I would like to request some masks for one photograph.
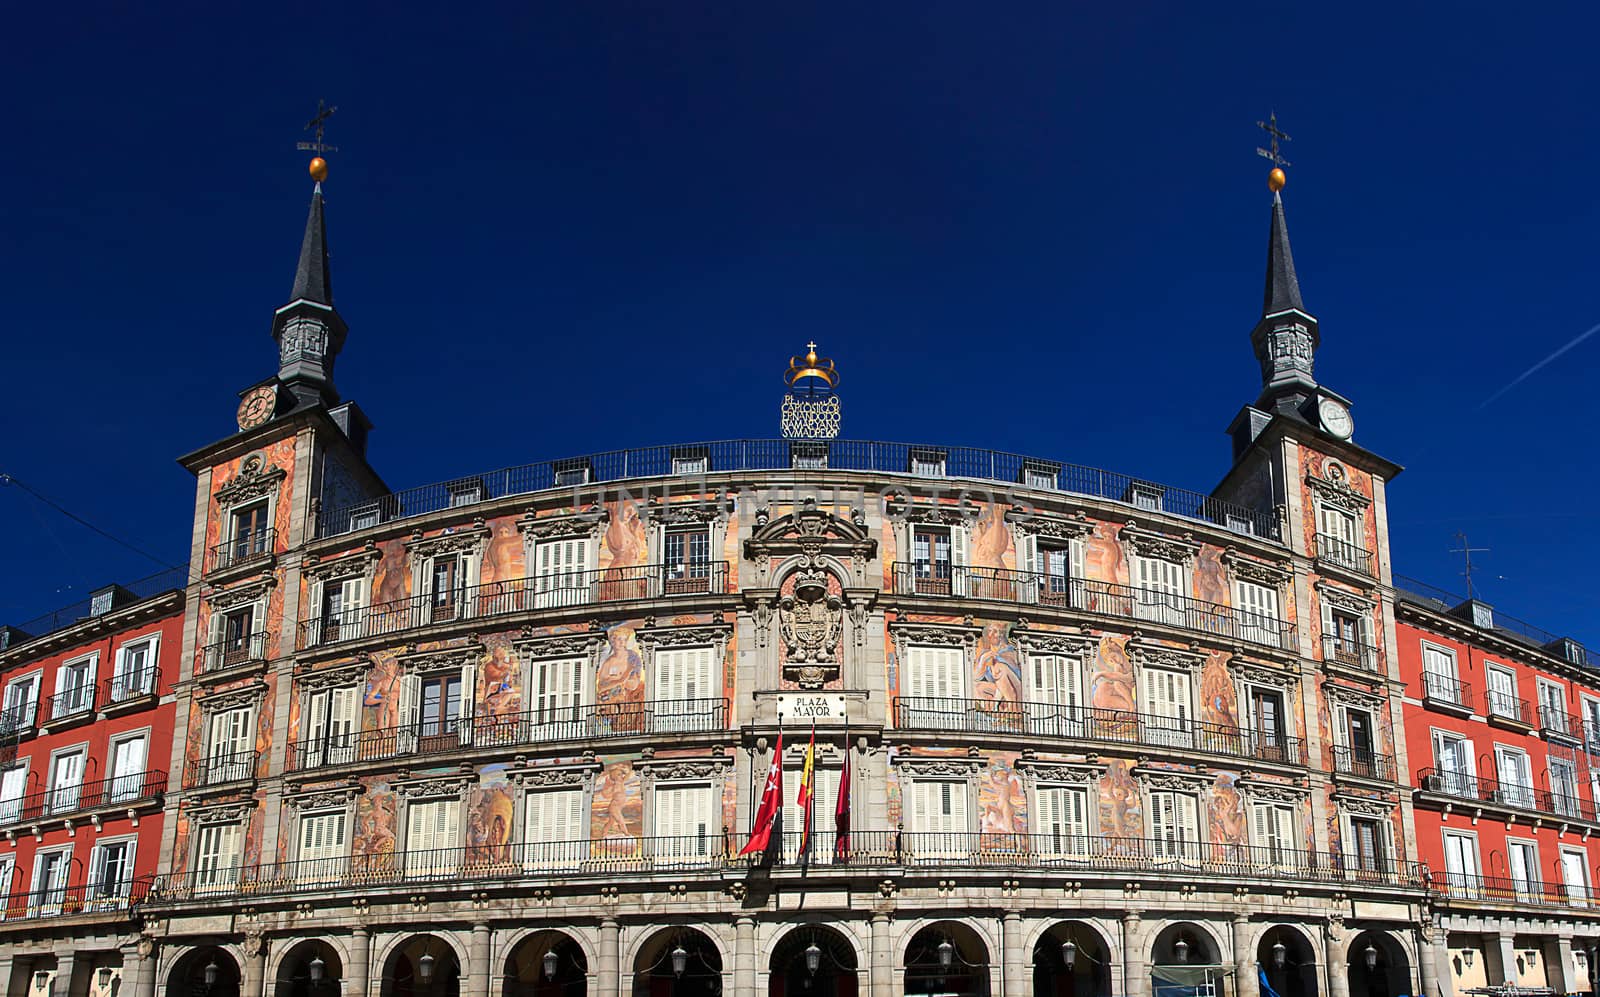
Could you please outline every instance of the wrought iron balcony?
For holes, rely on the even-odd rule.
[[[159,667],[152,663],[140,669],[114,674],[101,681],[99,697],[103,709],[155,694],[159,677]]]
[[[214,754],[187,761],[185,768],[183,786],[186,790],[248,780],[255,778],[258,756],[253,750],[228,754]]]
[[[1323,654],[1324,660],[1352,668],[1374,673],[1378,672],[1378,662],[1377,647],[1362,641],[1333,634],[1323,634]]]
[[[657,564],[572,572],[498,581],[386,602],[302,621],[299,625],[299,647],[304,648],[402,632],[422,627],[470,619],[477,620],[562,608],[695,595],[718,595],[726,592],[728,573],[727,561],[667,565]]]
[[[264,630],[233,636],[205,646],[198,674],[205,674],[224,670],[264,660],[267,634]]]
[[[1338,774],[1392,783],[1396,781],[1396,771],[1394,759],[1391,755],[1377,752],[1370,749],[1360,749],[1342,745],[1334,745],[1332,749],[1334,761],[1334,771]]]
[[[1600,813],[1593,802],[1579,796],[1576,792],[1560,793],[1516,783],[1510,783],[1450,770],[1427,768],[1418,772],[1421,792],[1451,797],[1498,808],[1511,808],[1538,813],[1548,817],[1553,815],[1600,824]]]
[[[893,571],[895,594],[949,597],[1030,604],[1110,617],[1157,622],[1230,640],[1242,640],[1286,650],[1297,648],[1296,628],[1293,623],[1215,603],[1112,583],[1001,569],[928,563],[894,562]]]
[[[243,533],[232,539],[211,547],[207,572],[217,572],[270,559],[275,551],[275,531],[271,527]]]
[[[119,913],[125,918],[126,912],[146,899],[155,877],[147,875],[0,895],[0,921],[12,921],[110,913]]]
[[[1533,707],[1530,701],[1505,692],[1491,689],[1484,693],[1484,706],[1489,719],[1493,721],[1497,720],[1515,725],[1532,728],[1535,724]]]
[[[1254,509],[1199,492],[1161,485],[1110,471],[984,449],[843,440],[807,441],[800,447],[792,440],[734,440],[692,444],[644,447],[522,465],[461,479],[413,488],[372,499],[324,507],[318,517],[318,537],[334,536],[480,501],[580,485],[683,474],[682,454],[695,453],[695,474],[829,469],[906,475],[914,473],[913,453],[943,455],[937,466],[943,477],[989,481],[1006,488],[1019,486],[1096,497],[1193,520],[1281,544],[1277,513]]]
[[[1539,727],[1546,735],[1553,735],[1581,742],[1584,738],[1584,722],[1581,717],[1568,713],[1559,707],[1548,703],[1538,705]]]
[[[1449,675],[1425,670],[1422,674],[1423,698],[1428,705],[1441,705],[1471,710],[1472,690],[1470,684]]]
[[[1600,896],[1586,884],[1564,884],[1497,876],[1472,875],[1454,872],[1430,873],[1427,886],[1443,901],[1466,901],[1473,904],[1490,903],[1529,905],[1547,907],[1589,908],[1600,907]]]
[[[83,685],[57,693],[47,698],[47,713],[50,724],[78,717],[86,717],[94,712],[96,687],[90,682],[86,681]]]
[[[46,817],[62,817],[78,813],[115,808],[132,808],[161,797],[167,786],[167,771],[152,770],[146,772],[38,791],[12,800],[0,799],[0,826],[29,822]]]
[[[1261,732],[1235,726],[1184,720],[1126,711],[1032,703],[1004,703],[987,700],[901,696],[895,701],[895,725],[903,729],[1015,734],[1031,738],[1057,738],[1163,747],[1292,765],[1306,765],[1303,739],[1276,732]]]
[[[427,722],[418,725],[367,730],[341,735],[307,738],[294,745],[287,760],[290,771],[302,771],[326,766],[364,763],[451,753],[471,749],[505,748],[553,742],[726,730],[729,713],[728,699],[716,698],[585,705],[529,711],[515,714],[474,716],[443,723]]]
[[[1362,546],[1328,534],[1317,534],[1316,539],[1317,555],[1318,559],[1343,569],[1370,577],[1377,577],[1373,566],[1374,558],[1373,552]]]
[[[1227,881],[1250,878],[1393,887],[1420,887],[1423,880],[1420,866],[1388,859],[1363,861],[1339,853],[1235,844],[1090,835],[862,830],[813,850],[804,862],[812,875],[826,875],[833,869],[850,876],[863,869],[952,869],[1066,871]],[[261,898],[319,891],[414,889],[419,884],[516,884],[570,877],[616,878],[620,876],[699,871],[714,874],[768,860],[736,854],[746,838],[723,831],[703,835],[648,838],[627,837],[557,842],[515,842],[499,845],[352,855],[246,866],[210,867],[162,877],[149,893],[152,906],[244,896]],[[777,868],[799,866],[798,841],[790,835],[770,858]]]

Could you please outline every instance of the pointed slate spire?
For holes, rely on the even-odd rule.
[[[334,302],[327,246],[323,198],[321,183],[316,182],[314,189],[302,243],[290,301],[304,300],[331,306]]]
[[[1273,199],[1263,306],[1263,317],[1294,309],[1305,312],[1295,269],[1280,191],[1274,192]]]

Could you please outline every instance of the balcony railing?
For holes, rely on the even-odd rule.
[[[1433,873],[1429,886],[1433,891],[1448,900],[1462,900],[1476,903],[1493,902],[1558,907],[1589,908],[1600,907],[1600,898],[1588,885],[1572,885],[1521,879],[1511,877],[1470,875],[1462,873]]]
[[[114,674],[101,681],[99,695],[102,709],[155,693],[159,676],[159,668],[154,662],[139,669]]]
[[[1396,773],[1394,760],[1392,756],[1367,749],[1360,749],[1336,744],[1332,749],[1334,760],[1335,772],[1339,774],[1389,782],[1396,782]]]
[[[1378,673],[1377,647],[1352,638],[1331,634],[1323,634],[1323,655],[1325,660],[1364,671]]]
[[[83,685],[57,693],[47,698],[47,713],[52,723],[92,713],[95,705],[95,686],[87,680]]]
[[[152,876],[134,877],[0,895],[0,920],[7,921],[105,913],[125,912],[145,900],[154,881]]]
[[[610,877],[657,872],[716,871],[753,865],[760,860],[736,855],[745,838],[725,832],[657,839],[628,837],[558,842],[523,843],[311,859],[259,865],[200,869],[161,878],[150,894],[156,905],[233,896],[265,896],[358,889],[409,889],[420,883],[516,883],[570,876]],[[1389,860],[1362,860],[1336,853],[1177,840],[1015,833],[927,833],[863,830],[851,833],[847,847],[814,849],[807,861],[813,875],[825,874],[829,869],[934,868],[1104,872],[1113,875],[1284,879],[1315,883],[1410,887],[1422,886],[1420,866]],[[798,865],[797,842],[791,836],[772,858],[778,867]]]
[[[63,786],[36,792],[11,800],[0,799],[0,826],[32,821],[47,817],[58,817],[80,812],[119,807],[132,807],[160,796],[167,787],[167,773],[164,769],[99,780],[95,782]]]
[[[895,703],[895,723],[898,728],[981,733],[1011,733],[1033,738],[1062,738],[1174,748],[1293,765],[1306,765],[1304,742],[1299,738],[1283,734],[1126,711],[1032,703],[1003,703],[985,700],[901,696]]]
[[[1516,783],[1510,783],[1450,770],[1427,768],[1418,772],[1421,791],[1494,806],[1521,809],[1549,816],[1559,816],[1600,824],[1600,816],[1594,803],[1573,792],[1556,792]]]
[[[210,548],[209,571],[221,571],[259,561],[264,561],[273,556],[275,531],[271,527],[243,534]]]
[[[1529,727],[1534,727],[1534,714],[1532,702],[1505,692],[1490,689],[1484,693],[1484,703],[1487,714],[1491,720],[1498,719]]]
[[[1106,616],[1163,623],[1232,640],[1237,639],[1287,650],[1298,647],[1294,623],[1205,601],[1106,582],[992,568],[896,561],[892,567],[896,594],[967,598],[1040,605]]]
[[[1432,702],[1470,709],[1472,702],[1472,690],[1470,684],[1462,681],[1453,676],[1425,670],[1422,674],[1424,699]]]
[[[215,672],[264,660],[267,634],[264,630],[235,636],[204,646],[200,674]]]
[[[300,771],[328,766],[443,754],[473,748],[511,747],[549,742],[726,730],[730,706],[726,699],[715,698],[572,706],[496,716],[474,716],[447,722],[369,730],[303,740],[292,747],[288,762],[289,770]]]
[[[1546,703],[1538,706],[1539,726],[1543,732],[1578,741],[1584,740],[1585,727],[1583,719],[1579,716],[1568,713],[1558,706]]]
[[[913,453],[940,455],[943,461],[932,462],[947,478],[987,480],[1005,487],[1019,486],[1097,497],[1214,525],[1242,534],[1281,543],[1278,517],[1274,512],[1254,509],[1199,492],[1167,486],[1105,470],[983,449],[858,441],[731,440],[687,445],[651,446],[534,463],[410,489],[371,499],[324,506],[318,520],[318,536],[332,536],[475,502],[577,485],[669,476],[683,471],[673,456],[693,451],[697,472],[813,470],[863,471],[905,475],[913,471]]]
[[[303,620],[299,625],[299,646],[303,648],[390,634],[430,625],[469,619],[483,619],[549,609],[700,594],[725,594],[728,575],[727,561],[714,561],[672,565],[645,565],[572,572],[498,581],[456,589],[444,594],[427,594]]]
[[[0,710],[0,743],[13,742],[33,732],[37,722],[37,705],[33,700],[8,709]]]
[[[255,778],[258,756],[253,750],[228,754],[217,754],[187,761],[185,768],[183,786],[187,789],[200,788]]]
[[[1376,577],[1373,565],[1373,552],[1359,545],[1335,536],[1319,533],[1316,537],[1317,555],[1319,559],[1344,569],[1371,577]]]

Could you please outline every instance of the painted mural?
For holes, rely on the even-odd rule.
[[[1120,538],[1121,524],[1096,522],[1093,531],[1084,537],[1085,573],[1090,580],[1105,582],[1120,585],[1127,585],[1129,580],[1127,561]],[[1094,608],[1095,594],[1090,592],[1090,609]]]
[[[1112,759],[1107,762],[1107,769],[1100,782],[1099,813],[1099,826],[1101,834],[1114,839],[1143,839],[1145,835],[1141,788],[1139,783],[1132,773],[1135,762],[1131,759]],[[1120,847],[1130,847],[1126,842]]]
[[[386,783],[376,780],[365,781],[365,791],[357,797],[355,816],[356,833],[353,842],[353,861],[358,869],[378,867],[387,864],[397,851],[399,836],[399,803],[396,794]]]
[[[1133,666],[1126,652],[1127,637],[1118,635],[1104,635],[1100,641],[1099,649],[1089,670],[1087,695],[1089,706],[1099,712],[1097,723],[1106,724],[1105,730],[1121,737],[1134,736],[1137,722],[1134,715],[1137,709],[1136,686]],[[1107,715],[1113,711],[1122,714],[1126,719],[1114,718]]]
[[[509,518],[500,518],[487,523],[490,535],[485,545],[479,571],[480,585],[520,579],[528,575],[523,537],[514,520]]]
[[[478,674],[479,689],[473,690],[479,707],[476,712],[479,716],[491,718],[511,718],[525,711],[520,662],[512,643],[512,634],[500,632],[481,637],[485,652]]]
[[[1249,829],[1244,802],[1238,786],[1239,775],[1235,772],[1223,771],[1216,774],[1210,790],[1210,798],[1206,809],[1208,824],[1208,836],[1214,859],[1223,860],[1233,854],[1235,847],[1249,845]]]
[[[974,649],[972,659],[972,680],[973,698],[979,702],[1014,707],[1025,700],[1020,651],[1011,636],[1011,625],[992,621],[986,623]]]
[[[605,647],[596,673],[595,686],[598,723],[609,732],[634,732],[643,730],[643,706],[646,696],[643,662],[634,624],[616,624],[607,631]]]
[[[600,569],[627,568],[645,565],[649,560],[648,532],[646,525],[639,516],[637,502],[623,500],[606,503],[606,508],[609,518],[598,552],[597,564]]]
[[[606,763],[597,778],[591,798],[591,837],[597,854],[626,857],[640,855],[642,847],[644,807],[642,781],[630,760]]]
[[[1016,569],[1016,560],[1011,528],[1004,517],[1011,506],[997,503],[982,503],[971,528],[971,542],[969,548],[969,562],[973,567],[1010,571]]]
[[[1231,656],[1228,652],[1214,650],[1209,652],[1202,668],[1200,680],[1200,718],[1202,722],[1236,727],[1240,726],[1237,705],[1237,693],[1228,665]]]
[[[1015,768],[1016,753],[1003,753],[992,756],[978,784],[978,825],[980,833],[980,849],[998,848],[1008,850],[1019,847],[1018,835],[1026,835],[1029,830],[1029,813],[1027,795],[1022,778]]]
[[[1203,545],[1196,557],[1193,572],[1192,591],[1196,599],[1218,605],[1231,605],[1232,601],[1227,571],[1221,560],[1222,549],[1212,545]]]
[[[468,794],[466,820],[466,862],[496,865],[512,861],[514,857],[513,837],[516,808],[513,788],[506,778],[506,764],[483,766],[480,773],[480,783]]]

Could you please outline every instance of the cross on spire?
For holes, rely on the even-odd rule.
[[[1277,167],[1284,167],[1292,165],[1280,155],[1280,142],[1287,142],[1292,141],[1290,136],[1278,128],[1275,111],[1269,115],[1268,121],[1258,121],[1257,126],[1270,136],[1269,149],[1256,148],[1257,154],[1269,160]]]
[[[314,132],[315,140],[311,142],[302,141],[297,144],[297,150],[312,151],[320,155],[338,150],[337,146],[331,146],[324,143],[324,134],[326,121],[338,110],[336,106],[331,107],[326,105],[325,100],[319,99],[317,114],[305,125],[304,130]]]

